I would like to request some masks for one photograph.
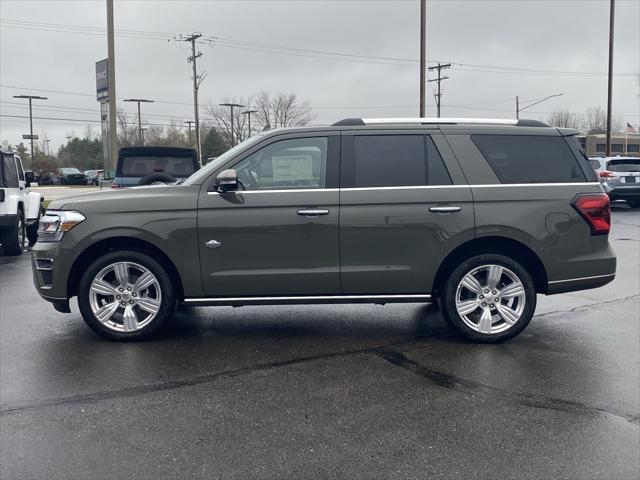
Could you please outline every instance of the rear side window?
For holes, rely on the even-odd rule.
[[[8,188],[19,188],[18,173],[16,166],[16,162],[13,155],[2,155],[4,175],[4,182],[3,187]]]
[[[142,177],[148,174],[155,173],[164,173],[177,178],[182,178],[190,176],[194,171],[193,159],[189,157],[148,156],[128,156],[121,159],[122,176],[127,177]]]
[[[473,142],[485,158],[496,175],[503,184],[532,183],[556,183],[585,182],[585,176],[570,148],[563,137],[547,136],[507,135],[483,135],[471,135]]]
[[[436,148],[431,138],[422,135],[363,135],[354,137],[354,187],[418,186],[430,185],[446,185],[451,184],[450,177]]]
[[[600,168],[600,162],[597,160],[590,159],[589,162],[591,166],[594,170],[596,170]]]

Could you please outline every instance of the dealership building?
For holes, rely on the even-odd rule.
[[[629,134],[621,133],[619,134],[612,134],[611,139],[611,156],[640,156],[640,134]],[[584,135],[585,134],[576,136],[588,156],[592,157],[599,156],[606,156],[606,134],[596,134]]]

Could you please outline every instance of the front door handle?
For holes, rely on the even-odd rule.
[[[297,211],[297,214],[303,216],[311,217],[315,217],[321,215],[325,215],[329,214],[329,210],[323,209],[302,209]]]
[[[442,206],[440,207],[430,207],[429,210],[430,212],[439,213],[452,213],[457,212],[461,210],[461,206]]]

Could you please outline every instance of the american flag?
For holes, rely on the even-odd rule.
[[[628,121],[627,123],[627,127],[625,131],[625,133],[634,134],[638,133],[637,132],[637,131]]]

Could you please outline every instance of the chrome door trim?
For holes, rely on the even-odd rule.
[[[356,303],[361,302],[371,303],[425,301],[429,301],[432,295],[426,294],[407,294],[395,295],[328,295],[306,296],[272,296],[250,297],[214,297],[192,298],[185,298],[184,302],[189,304],[214,305],[218,305],[262,303],[284,304],[295,303],[310,303],[317,302],[322,303],[343,302],[347,303],[352,302]]]

